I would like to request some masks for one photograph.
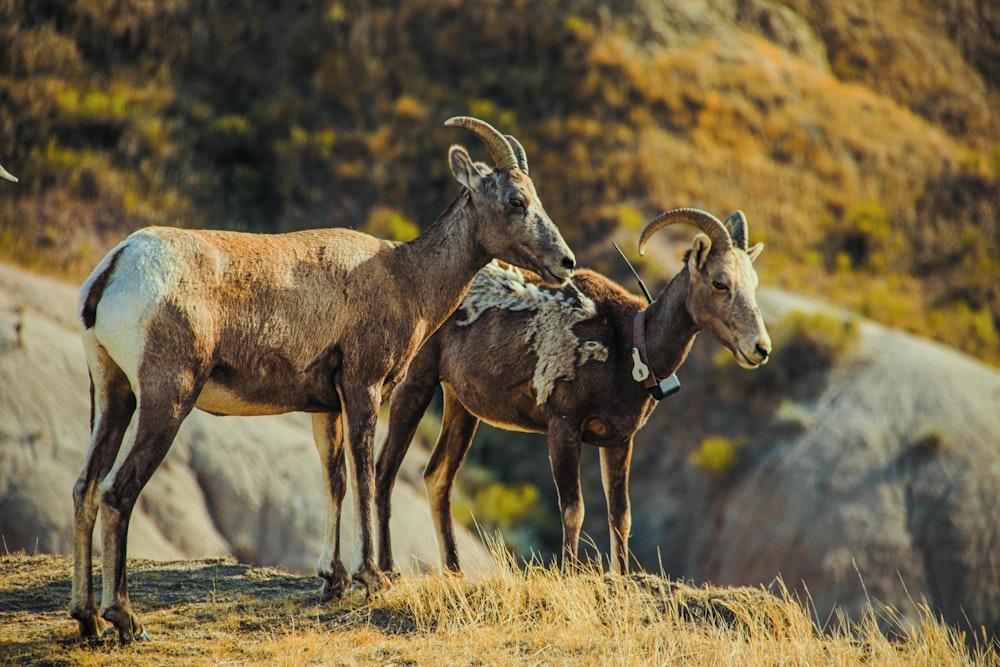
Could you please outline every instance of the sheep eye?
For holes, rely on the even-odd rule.
[[[511,197],[509,200],[509,204],[514,207],[519,208],[524,208],[525,204],[524,200],[518,197]]]
[[[723,291],[728,291],[728,285],[721,281],[716,280],[711,284],[716,290]]]

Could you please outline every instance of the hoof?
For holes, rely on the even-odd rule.
[[[352,603],[360,603],[365,601],[368,596],[368,590],[364,585],[358,582],[354,582],[344,593],[342,599],[349,601]]]
[[[353,582],[352,588],[363,587],[369,596],[370,595],[391,588],[391,580],[385,574],[378,570],[372,571],[362,571],[354,574],[352,578]]]
[[[103,618],[111,624],[118,632],[120,644],[125,645],[137,640],[140,641],[150,641],[150,637],[143,627],[136,615],[129,610],[119,605],[106,608],[102,612]]]
[[[328,602],[339,599],[344,596],[345,591],[350,583],[350,581],[345,572],[340,575],[320,575],[323,582],[320,594],[322,602]]]
[[[78,622],[80,637],[85,640],[93,640],[102,639],[111,632],[111,628],[105,624],[102,618],[95,612],[82,612],[78,614],[71,612],[71,616]]]
[[[152,641],[148,632],[143,629],[137,633],[130,631],[124,631],[119,628],[119,643],[124,646],[129,644],[134,641],[141,642],[148,642]]]

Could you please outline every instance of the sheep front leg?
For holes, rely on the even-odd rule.
[[[575,570],[578,562],[578,549],[579,537],[585,512],[580,480],[580,458],[581,442],[578,436],[578,431],[561,424],[559,428],[550,428],[549,439],[549,453],[552,472],[557,490],[563,529],[562,572],[567,575]]]
[[[625,574],[628,570],[628,543],[631,526],[631,516],[628,484],[632,451],[632,439],[622,446],[611,448],[601,448],[600,453],[602,480],[607,503],[611,548],[611,557],[614,570],[620,574]]]
[[[400,576],[392,554],[390,521],[392,493],[401,464],[411,444],[421,419],[432,399],[438,383],[438,367],[436,363],[437,356],[423,352],[414,361],[402,383],[393,391],[388,419],[388,433],[378,457],[376,468],[376,493],[375,500],[377,520],[378,549],[378,568],[391,577]]]
[[[389,579],[377,568],[374,557],[372,520],[373,515],[375,476],[374,441],[378,410],[381,403],[381,386],[370,386],[353,390],[341,390],[341,398],[348,450],[347,462],[355,485],[356,515],[357,530],[355,545],[355,565],[353,577],[356,584],[365,588],[369,594],[389,587]]]
[[[454,483],[461,465],[469,449],[480,421],[462,405],[451,386],[444,383],[444,408],[441,431],[439,437],[425,469],[424,478],[436,531],[443,566],[453,572],[461,572],[452,512],[452,495]]]
[[[346,484],[343,445],[343,429],[341,413],[316,413],[312,418],[314,438],[320,456],[322,469],[327,490],[326,501],[327,506],[323,546],[317,565],[318,576],[324,581],[321,594],[324,601],[340,598],[350,583],[350,579],[341,559],[340,548],[340,524],[343,500],[346,490]]]

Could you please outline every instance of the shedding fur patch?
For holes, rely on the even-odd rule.
[[[476,321],[487,309],[496,308],[513,311],[536,311],[526,328],[524,341],[538,356],[532,382],[538,405],[544,404],[558,379],[571,380],[575,377],[575,368],[589,361],[605,362],[608,357],[607,347],[597,341],[580,341],[571,329],[575,324],[596,317],[597,311],[594,301],[577,290],[574,298],[560,292],[552,292],[526,281],[522,272],[515,267],[503,267],[494,260],[477,274],[460,308],[466,318],[457,322],[458,326],[467,326]]]

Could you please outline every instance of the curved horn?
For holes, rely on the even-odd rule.
[[[729,233],[721,221],[711,214],[701,210],[692,208],[681,208],[671,210],[661,214],[648,223],[641,233],[638,248],[640,256],[644,254],[645,246],[651,236],[664,227],[678,223],[687,223],[696,227],[708,235],[714,246],[730,249],[734,246]]]
[[[469,131],[481,139],[488,149],[497,169],[510,169],[518,167],[518,161],[512,146],[498,130],[482,120],[466,116],[450,117],[444,124],[445,126],[460,127]]]
[[[19,179],[9,172],[0,164],[0,178],[16,183]]]
[[[530,173],[525,150],[518,140],[513,135],[504,135],[514,152],[520,169],[526,176]]]
[[[748,224],[744,213],[740,210],[736,210],[729,216],[725,222],[726,226],[730,231],[734,244],[739,248],[746,251],[748,247]]]

